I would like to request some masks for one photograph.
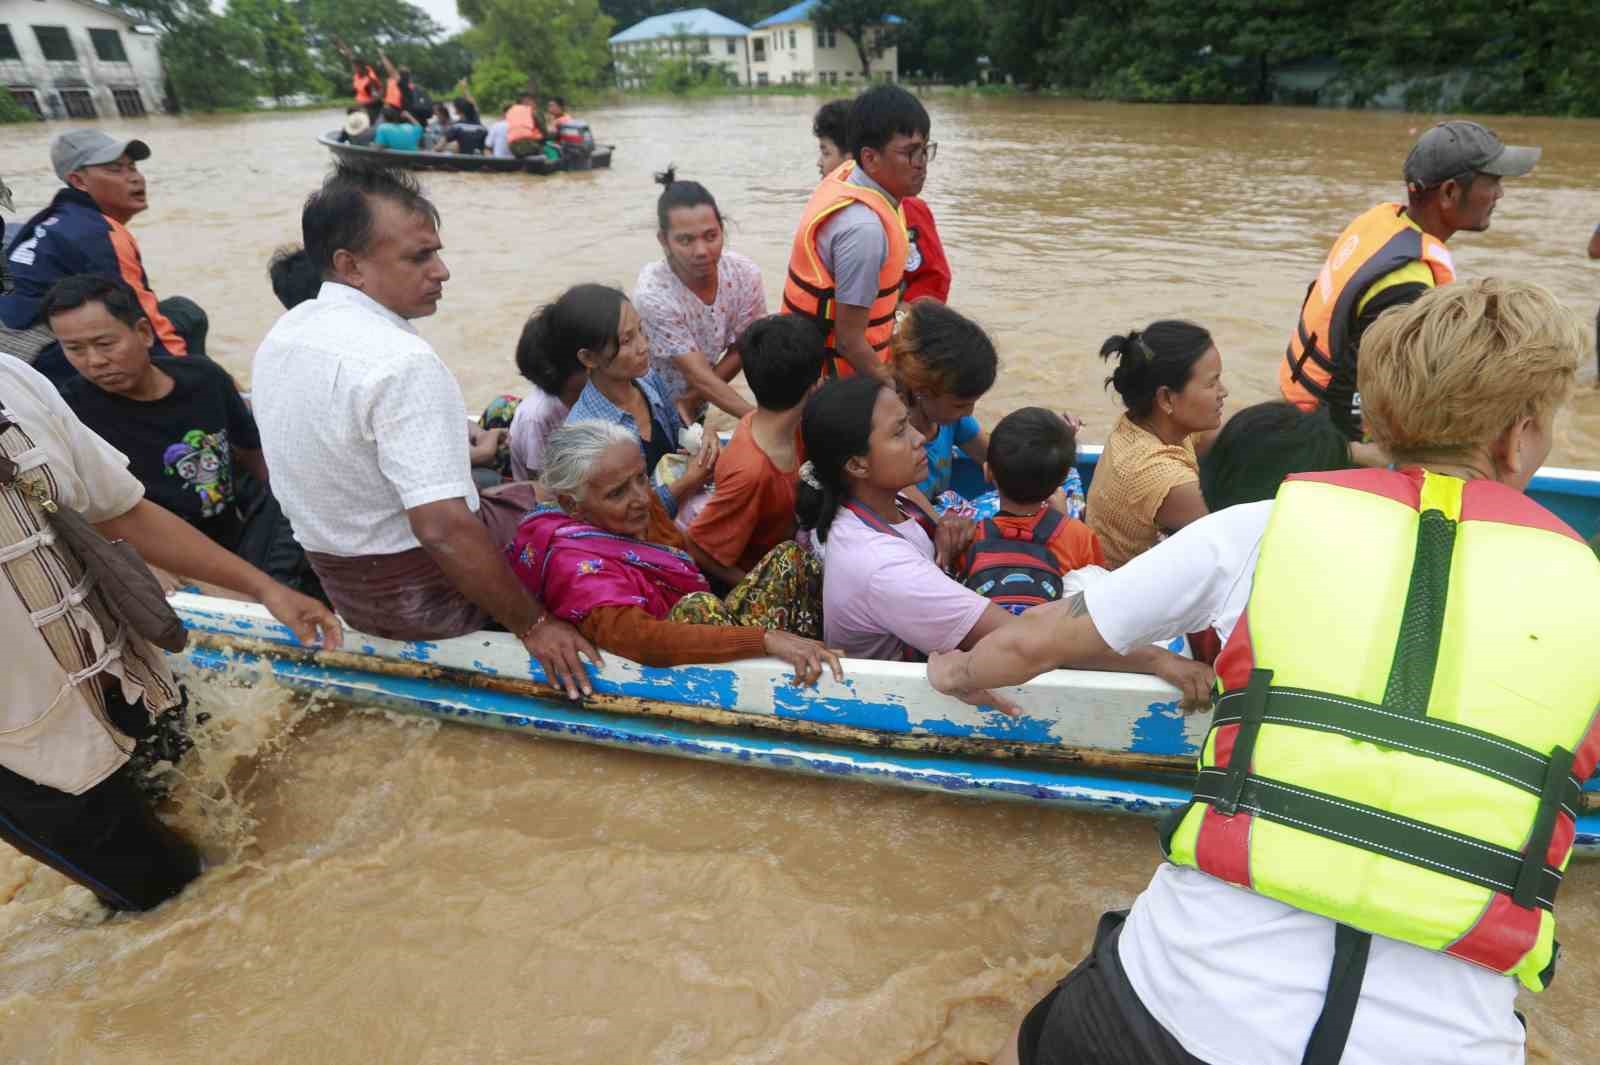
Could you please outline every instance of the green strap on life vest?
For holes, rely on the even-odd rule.
[[[1581,798],[1581,784],[1570,776],[1570,755],[1564,780],[1558,772],[1552,779],[1552,759],[1531,748],[1463,724],[1415,716],[1356,699],[1300,689],[1273,687],[1267,692],[1260,718],[1262,723],[1297,727],[1380,744],[1478,772],[1541,797],[1553,786],[1559,807],[1576,818]],[[1248,688],[1230,692],[1217,701],[1212,727],[1244,722],[1252,702]]]

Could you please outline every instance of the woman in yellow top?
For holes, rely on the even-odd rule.
[[[1156,544],[1163,537],[1208,513],[1200,488],[1197,453],[1220,425],[1227,389],[1222,385],[1222,360],[1209,332],[1192,322],[1162,319],[1142,330],[1109,338],[1101,348],[1101,358],[1118,360],[1106,383],[1115,387],[1125,407],[1108,439],[1089,488],[1085,518],[1102,543],[1109,568],[1114,569]]]

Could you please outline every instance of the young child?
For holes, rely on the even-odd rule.
[[[1018,409],[999,421],[989,439],[985,475],[997,485],[999,509],[994,517],[981,520],[976,538],[966,554],[961,573],[968,587],[1014,613],[1062,598],[1062,576],[1086,565],[1104,566],[1105,559],[1097,537],[1082,521],[1068,516],[1066,497],[1059,487],[1076,460],[1075,430],[1062,415],[1039,406]]]
[[[924,438],[929,470],[916,489],[929,510],[950,487],[955,447],[980,463],[987,460],[988,438],[972,413],[979,399],[994,385],[999,363],[992,341],[980,326],[936,300],[922,299],[903,307],[892,341],[892,366],[896,383],[909,412],[911,424]]]
[[[774,548],[793,539],[796,530],[795,499],[798,471],[803,459],[799,430],[804,402],[820,378],[825,357],[823,338],[813,324],[803,318],[787,315],[771,315],[752,322],[739,341],[745,376],[758,408],[742,418],[715,465],[715,492],[687,530],[691,551],[702,570],[722,584],[735,585]]]

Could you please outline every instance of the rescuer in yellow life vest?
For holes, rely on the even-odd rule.
[[[1485,231],[1502,193],[1501,178],[1528,174],[1539,158],[1540,148],[1505,146],[1492,131],[1474,122],[1454,121],[1434,125],[1419,138],[1406,159],[1404,171],[1408,203],[1380,203],[1359,216],[1336,239],[1320,272],[1309,287],[1278,374],[1282,395],[1308,412],[1326,404],[1333,422],[1354,442],[1362,439],[1361,401],[1356,386],[1357,353],[1364,330],[1386,309],[1416,300],[1425,290],[1454,280],[1454,266],[1445,244],[1457,231]]]
[[[911,250],[899,201],[921,192],[937,146],[929,143],[929,115],[915,96],[896,85],[884,84],[865,90],[851,105],[852,160],[826,176],[809,199],[794,237],[781,311],[811,317],[823,328],[827,338],[829,374],[869,373],[893,384],[887,365],[890,338]]]
[[[1541,287],[1492,279],[1440,287],[1375,322],[1364,340],[1359,375],[1368,432],[1399,466],[1291,475],[1273,500],[1228,507],[1193,523],[1069,601],[1037,607],[967,651],[932,656],[927,671],[935,688],[982,702],[986,690],[1176,633],[1211,627],[1225,643],[1216,667],[1223,689],[1201,749],[1192,801],[1163,824],[1164,863],[1127,915],[1106,914],[1090,957],[1030,1012],[997,1063],[1135,1062],[1163,1065],[1521,1065],[1525,1038],[1512,1006],[1519,986],[1540,991],[1555,973],[1555,898],[1576,836],[1580,788],[1600,759],[1600,666],[1591,645],[1600,624],[1600,563],[1573,530],[1522,493],[1550,450],[1555,412],[1572,393],[1579,359],[1590,350],[1585,326]],[[1210,677],[1200,666],[1181,682],[1187,707],[1210,701]]]

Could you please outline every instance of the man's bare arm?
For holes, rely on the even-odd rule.
[[[870,308],[838,304],[836,308],[835,330],[837,355],[845,359],[857,373],[878,378],[886,383],[893,383],[887,367],[867,339],[866,332]]]

